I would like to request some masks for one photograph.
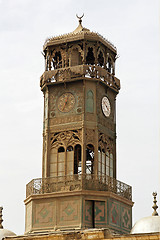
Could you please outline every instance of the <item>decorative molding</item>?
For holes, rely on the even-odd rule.
[[[112,139],[104,134],[104,133],[99,132],[98,134],[99,146],[100,146],[105,149],[110,151],[113,152],[114,144],[113,139]]]
[[[50,123],[51,127],[53,125],[57,125],[66,123],[77,122],[82,120],[82,115],[69,115],[71,116],[66,116],[54,118],[55,119],[50,119]]]
[[[59,133],[55,133],[51,134],[50,142],[51,148],[56,148],[63,145],[66,149],[68,145],[69,146],[73,146],[77,144],[81,144],[82,138],[82,130],[73,130],[71,131],[64,131]]]

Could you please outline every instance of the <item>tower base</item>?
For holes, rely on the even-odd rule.
[[[84,229],[89,228],[108,228],[114,232],[121,234],[125,234],[129,233],[132,227],[132,210],[133,202],[123,197],[111,192],[82,190],[80,191],[68,191],[49,193],[35,195],[31,195],[25,199],[26,211],[26,220],[25,233],[48,232],[48,231]]]

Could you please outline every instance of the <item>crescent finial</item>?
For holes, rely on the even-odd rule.
[[[79,17],[76,13],[76,16],[79,20],[80,25],[82,22],[82,18],[84,17],[84,13],[83,12],[82,16]]]

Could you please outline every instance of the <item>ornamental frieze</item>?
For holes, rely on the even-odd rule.
[[[74,116],[70,116],[66,117],[68,116],[63,117],[59,117],[54,119],[50,119],[50,125],[55,125],[62,124],[66,123],[77,122],[82,120],[82,115],[72,115]]]

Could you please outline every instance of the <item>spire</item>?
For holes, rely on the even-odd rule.
[[[152,214],[152,216],[158,216],[158,215],[157,211],[156,211],[158,207],[156,203],[157,203],[156,196],[157,196],[157,192],[153,192],[152,194],[154,198],[153,203],[154,203],[152,207],[154,210]]]
[[[77,28],[73,31],[73,33],[77,33],[85,31],[91,31],[88,29],[83,27],[82,24],[82,19],[84,16],[84,12],[80,18],[76,13],[76,16],[79,20],[79,24]]]
[[[0,229],[3,229],[2,221],[3,223],[2,214],[3,207],[0,207]]]

